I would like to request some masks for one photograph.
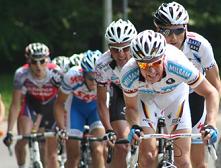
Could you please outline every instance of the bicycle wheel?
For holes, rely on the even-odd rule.
[[[41,163],[37,161],[36,160],[33,164],[33,168],[43,168],[43,167],[42,163]]]

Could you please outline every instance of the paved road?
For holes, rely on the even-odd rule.
[[[0,168],[15,168],[17,167],[16,164],[15,154],[12,155],[14,156],[9,156],[9,153],[7,149],[2,142],[2,136],[0,139]],[[221,112],[218,117],[218,127],[221,135]],[[214,164],[210,157],[208,158],[209,160],[209,164],[208,168],[217,168],[214,165]],[[7,123],[6,122],[2,122],[4,123],[0,124],[0,130],[6,130]],[[218,168],[221,168],[221,164],[220,167]]]

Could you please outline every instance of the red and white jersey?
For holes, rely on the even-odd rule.
[[[215,59],[214,58],[213,50],[211,44],[205,38],[198,34],[194,32],[187,32],[186,38],[182,50],[189,60],[196,66],[199,71],[205,75],[205,71],[212,68],[216,63]]]
[[[139,93],[144,94],[151,94],[156,96],[161,95],[168,95],[166,97],[172,101],[175,101],[177,93],[182,92],[183,88],[190,86],[193,88],[197,86],[201,83],[204,78],[203,76],[191,62],[187,58],[182,51],[173,46],[168,44],[166,48],[165,54],[164,65],[164,71],[163,78],[158,82],[154,83],[150,83],[144,79],[140,72],[137,64],[134,58],[132,58],[126,63],[121,72],[121,85],[125,95],[132,97]]]
[[[96,100],[96,90],[89,90],[87,86],[86,85],[85,80],[83,74],[82,68],[78,66],[74,66],[64,75],[62,83],[60,88],[62,92],[66,93],[64,94],[69,94],[71,93],[76,97],[87,102],[92,102],[90,101]]]
[[[120,76],[120,72],[121,68],[119,68],[116,64],[115,60],[111,57],[111,54],[109,50],[108,51],[104,53],[101,57],[99,57],[96,63],[96,71],[97,73],[96,80],[99,86],[100,85],[106,85],[112,83],[116,84],[116,85],[120,86],[120,82],[119,78]]]
[[[35,99],[38,103],[45,104],[47,103],[56,96],[58,88],[57,87],[53,85],[52,78],[54,75],[54,70],[59,71],[59,67],[56,65],[48,62],[46,72],[46,77],[43,79],[39,80],[33,77],[32,75],[28,64],[26,64],[16,70],[14,77],[14,89],[22,91],[24,95],[28,94],[30,96]]]

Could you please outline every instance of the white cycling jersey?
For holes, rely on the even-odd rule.
[[[123,88],[124,92],[127,96],[133,96],[137,94],[139,89],[140,94],[141,93],[154,94],[164,94],[172,91],[181,84],[186,83],[192,87],[193,88],[200,84],[202,82],[203,78],[203,77],[196,68],[186,57],[183,53],[183,52],[179,50],[173,46],[168,44],[166,50],[165,54],[164,67],[164,75],[162,79],[158,82],[152,84],[145,81],[141,74],[140,73],[138,66],[134,58],[131,58],[128,62],[123,68],[121,72],[121,84]]]
[[[87,102],[92,102],[90,101],[96,100],[96,90],[94,90],[90,91],[87,86],[86,86],[82,68],[78,66],[74,66],[64,75],[62,83],[60,88],[62,92],[67,93],[65,94],[69,94],[71,93],[78,98]]]
[[[137,64],[134,58],[131,58],[123,68],[121,72],[121,76],[120,81],[125,95],[129,97],[135,97],[138,93],[138,109],[141,114],[141,126],[144,126],[146,122],[151,127],[156,128],[157,122],[157,118],[162,115],[166,116],[166,120],[167,126],[173,126],[173,128],[167,128],[171,130],[180,129],[191,129],[191,125],[190,114],[188,103],[188,85],[194,88],[198,86],[204,79],[203,75],[197,70],[197,69],[186,57],[180,50],[173,46],[168,44],[166,48],[165,54],[164,65],[164,71],[163,78],[158,82],[154,83],[150,83],[144,79],[140,72]]]
[[[205,71],[210,69],[215,66],[216,62],[214,58],[214,56],[211,44],[205,38],[198,34],[193,32],[187,32],[186,40],[185,41],[182,50],[189,60],[196,66],[199,71],[205,75]]]
[[[108,51],[104,53],[101,57],[99,57],[96,63],[96,71],[97,73],[96,80],[99,86],[100,85],[106,85],[112,82],[113,83],[119,86],[120,86],[119,75],[120,77],[120,72],[121,68],[119,68],[114,60],[111,56],[111,54],[109,50]]]
[[[202,36],[194,32],[187,32],[185,41],[182,49],[187,58],[189,59],[204,76],[206,75],[206,71],[212,68],[216,65],[216,62],[214,56],[212,47],[208,40],[206,39]],[[192,121],[193,126],[192,131],[194,133],[200,133],[202,127],[205,122],[206,116],[206,110],[205,105],[203,109],[203,103],[199,103],[204,100],[199,97],[195,97],[192,93],[189,101],[193,101],[195,98],[194,102],[197,104],[193,103],[190,104]],[[195,139],[191,142],[194,143],[203,143],[202,140]],[[194,90],[190,89],[190,93],[194,92],[192,91]],[[193,98],[191,97],[194,96]]]

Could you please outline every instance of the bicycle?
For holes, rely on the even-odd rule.
[[[46,132],[42,133],[32,132],[31,134],[27,135],[17,135],[12,137],[13,142],[14,141],[21,140],[27,140],[28,142],[29,152],[30,156],[30,168],[43,168],[43,165],[41,161],[39,147],[39,141],[43,139],[55,136],[55,133],[53,132]],[[12,150],[10,146],[8,147],[9,151],[9,153],[12,157]]]
[[[79,168],[88,168],[92,161],[91,154],[90,143],[93,142],[101,142],[108,139],[106,135],[105,135],[102,137],[95,137],[89,134],[89,126],[85,125],[84,128],[83,135],[82,137],[78,136],[68,135],[68,139],[77,140],[81,142],[80,147],[81,153],[79,165]]]
[[[200,133],[196,134],[186,133],[167,134],[163,133],[164,131],[165,123],[165,119],[163,118],[159,118],[158,122],[157,131],[161,133],[151,134],[145,134],[141,136],[140,135],[140,140],[154,138],[158,140],[158,168],[177,168],[174,164],[174,148],[173,143],[175,139],[184,138],[201,138],[201,134]],[[137,164],[139,148],[140,141],[131,146],[131,149],[127,157],[127,168],[137,168],[138,166],[138,162]],[[207,145],[208,151],[213,160],[216,160],[217,158],[215,147],[212,143]],[[124,141],[124,143],[129,143],[128,140],[124,140],[122,142]]]

